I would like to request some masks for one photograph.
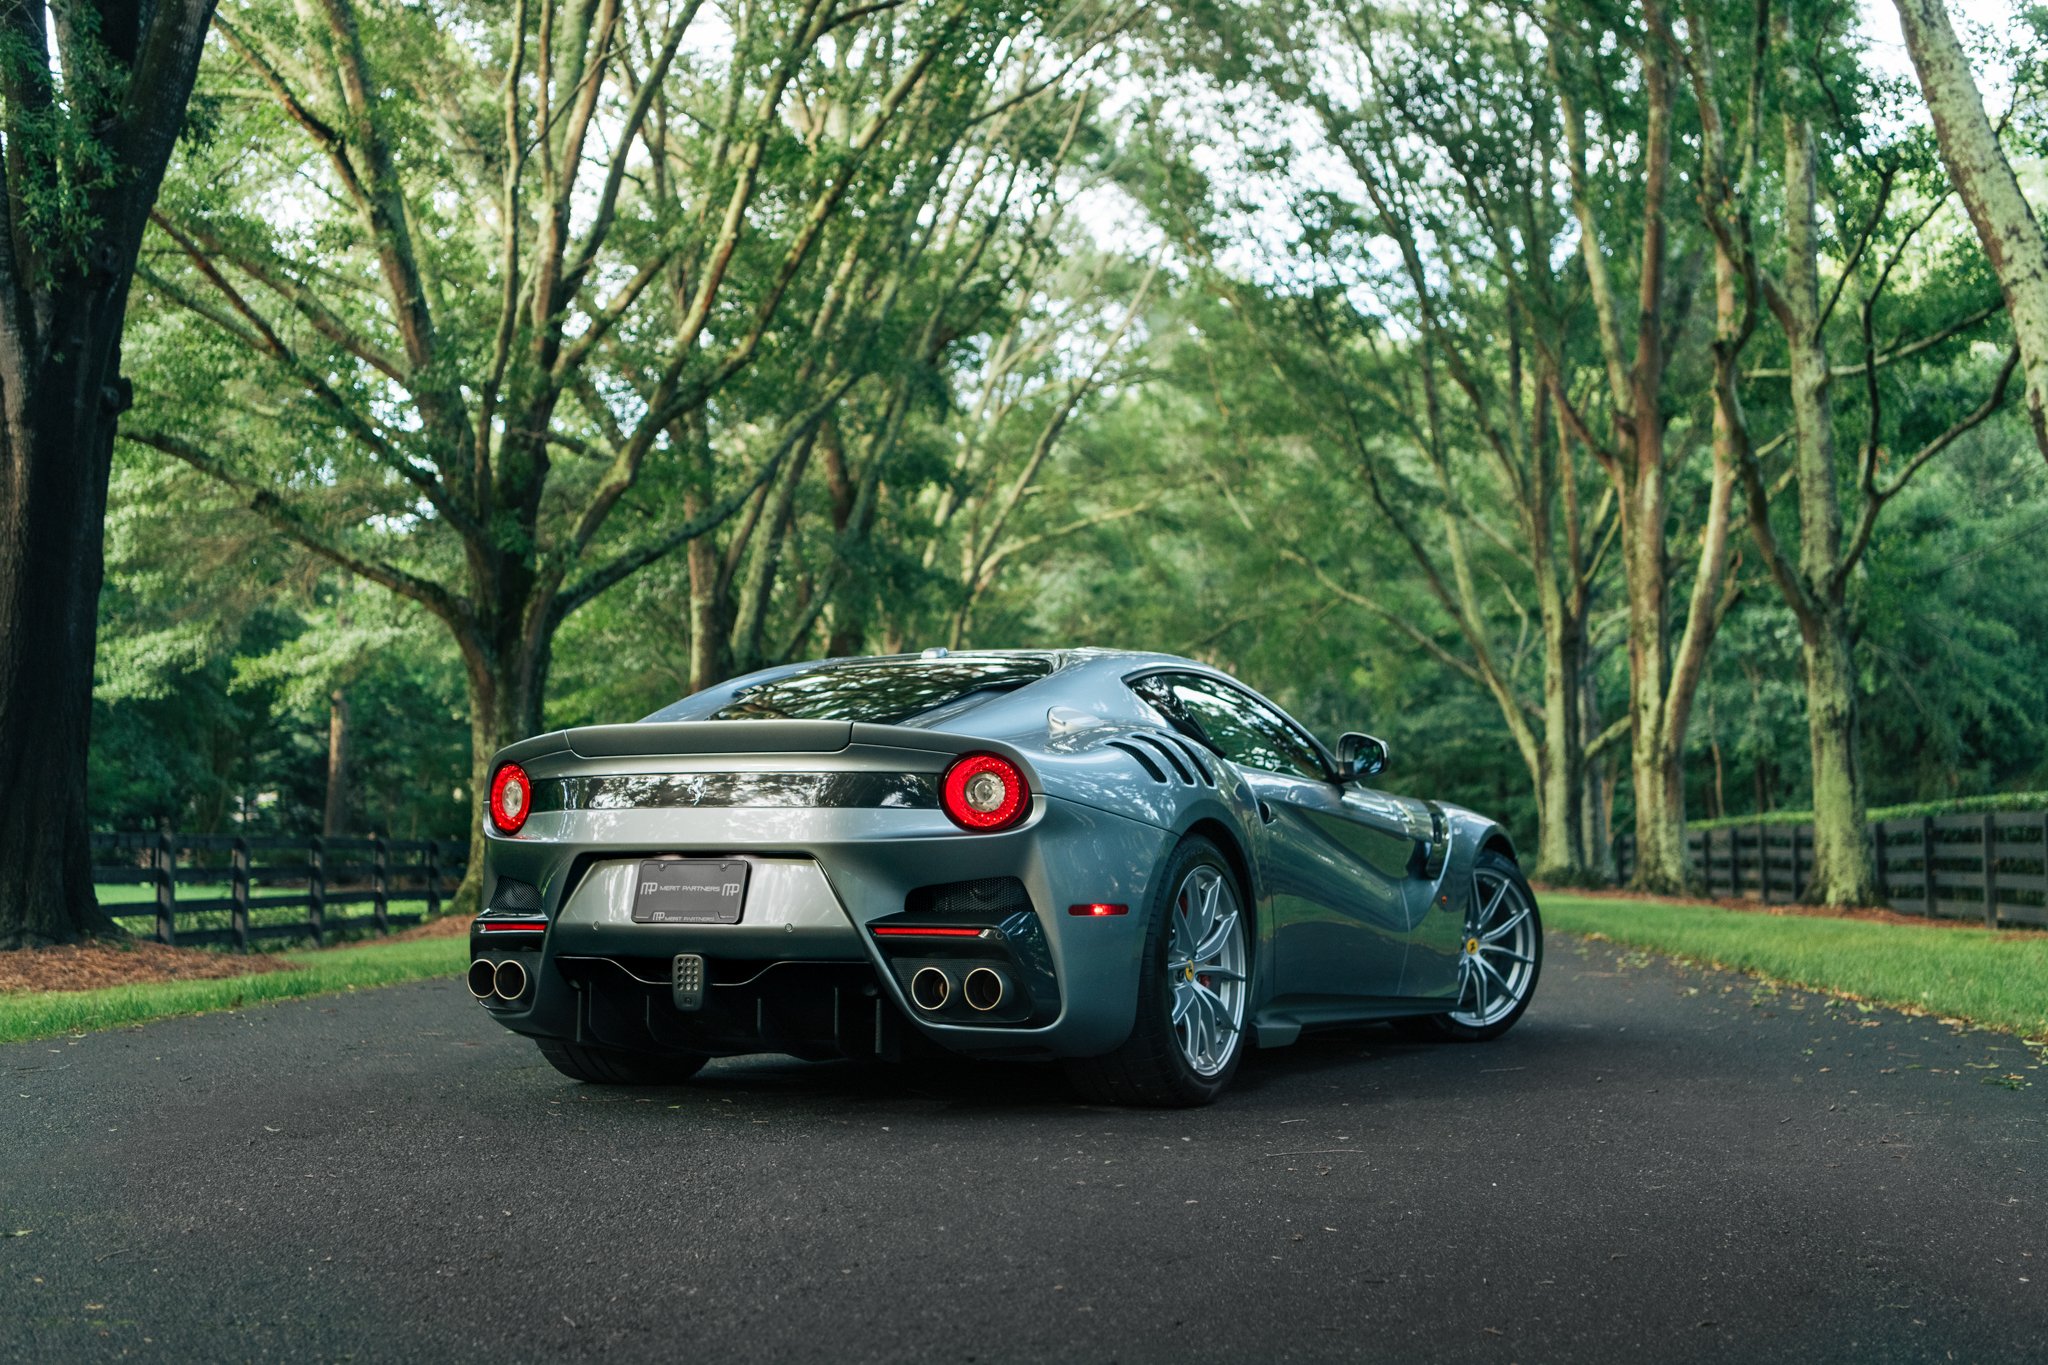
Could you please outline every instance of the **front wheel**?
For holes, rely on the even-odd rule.
[[[1415,1021],[1429,1032],[1458,1041],[1486,1041],[1504,1034],[1519,1020],[1532,999],[1541,965],[1542,933],[1537,901],[1517,865],[1505,855],[1486,849],[1475,860],[1471,900],[1459,953],[1457,997],[1452,1011]]]
[[[646,1055],[593,1048],[552,1040],[536,1040],[541,1054],[557,1071],[576,1080],[588,1083],[616,1085],[651,1085],[676,1084],[687,1080],[704,1066],[709,1058],[702,1056]]]
[[[1249,926],[1230,866],[1214,844],[1197,836],[1184,841],[1167,860],[1151,897],[1138,979],[1137,1018],[1130,1038],[1107,1056],[1072,1061],[1067,1068],[1078,1088],[1096,1100],[1113,1104],[1185,1107],[1210,1103],[1226,1088],[1242,1055],[1249,982]]]

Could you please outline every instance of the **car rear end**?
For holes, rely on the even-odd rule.
[[[624,1052],[726,1055],[772,1050],[804,1056],[892,1057],[930,1045],[982,1056],[1080,1056],[1113,1048],[1129,1031],[1144,898],[1168,836],[1161,828],[1048,794],[1036,766],[1052,759],[1015,744],[922,726],[837,719],[721,719],[669,721],[557,731],[507,748],[495,763],[484,875],[486,907],[473,926],[470,989],[505,1026],[529,1036]]]

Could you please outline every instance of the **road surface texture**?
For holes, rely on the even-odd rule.
[[[1223,1103],[1195,1112],[1122,1111],[1079,1104],[1054,1072],[1030,1068],[902,1070],[764,1059],[716,1063],[689,1087],[638,1092],[576,1086],[483,1016],[456,982],[425,983],[0,1050],[0,1359],[528,1360],[557,1355],[673,1360],[1244,1361],[2040,1360],[2048,1350],[2048,1077],[2022,1043],[1553,937],[1537,1003],[1514,1034],[1489,1046],[1415,1045],[1378,1029],[1323,1036],[1251,1059]]]

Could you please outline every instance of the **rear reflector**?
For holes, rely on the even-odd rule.
[[[1098,917],[1125,915],[1128,911],[1127,905],[1112,903],[1073,904],[1069,909],[1069,914],[1075,916]]]
[[[875,926],[871,931],[878,936],[905,937],[948,937],[969,938],[981,936],[985,931],[979,928],[963,927]]]
[[[546,922],[478,921],[478,926],[485,932],[543,932],[547,927]]]

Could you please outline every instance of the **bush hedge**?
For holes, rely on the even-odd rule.
[[[1993,812],[2048,810],[2048,791],[2031,791],[1982,795],[1874,808],[1867,813],[1871,822]],[[1799,825],[1813,821],[1812,811],[1775,811],[1767,813],[1688,822],[1688,829],[1700,831],[1760,825]]]

